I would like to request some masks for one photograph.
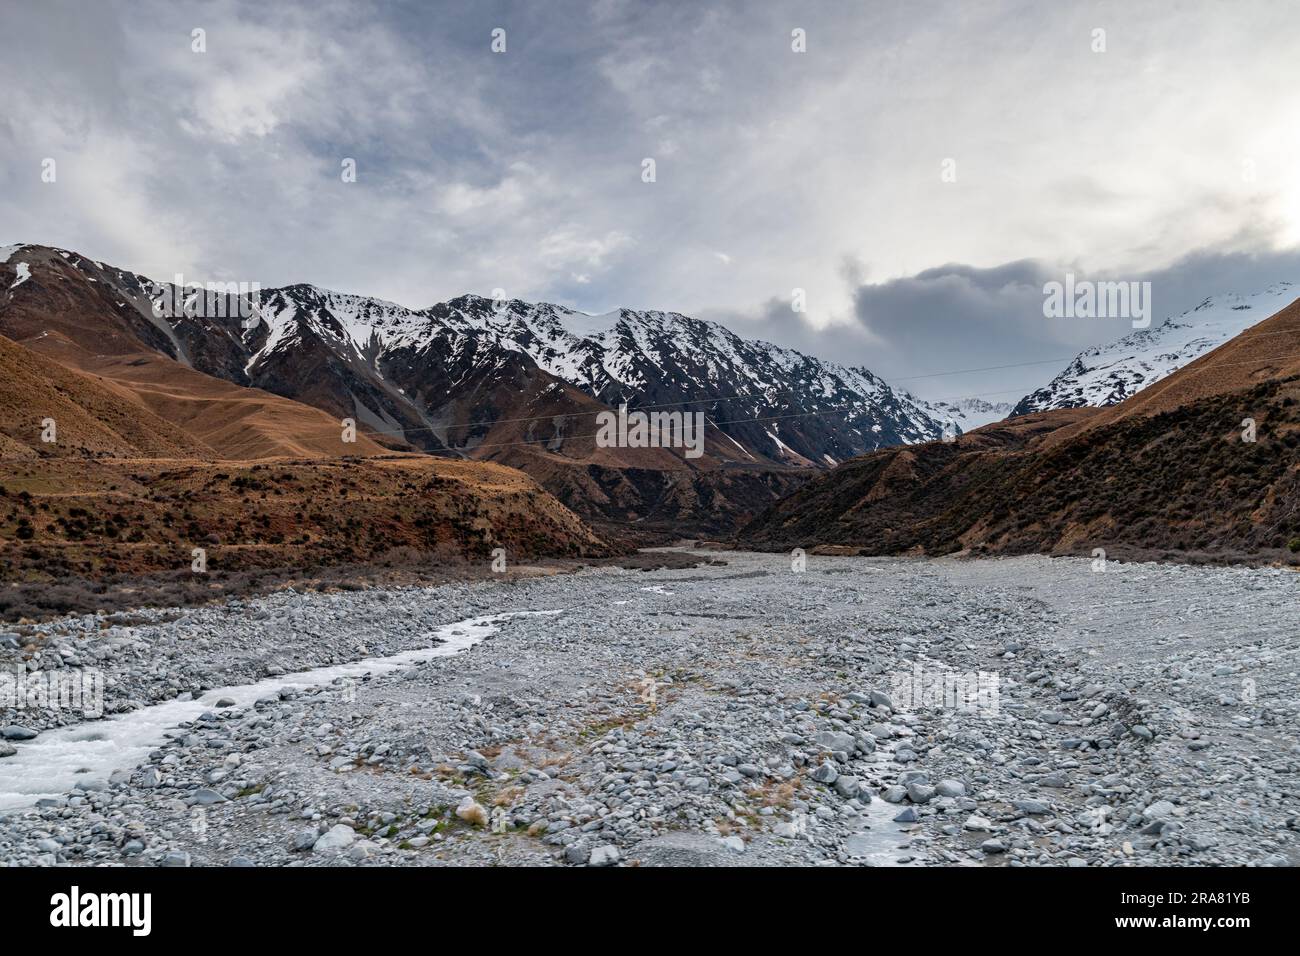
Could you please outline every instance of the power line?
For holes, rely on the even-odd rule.
[[[1015,368],[1027,367],[1046,364],[1055,364],[1072,360],[1068,358],[1061,358],[1059,359],[1038,360],[1032,362],[1018,363],[970,369],[955,370],[946,372],[930,373],[904,377],[891,378],[891,382],[908,381],[924,378],[939,377],[951,375]]]

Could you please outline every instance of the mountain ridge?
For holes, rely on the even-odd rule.
[[[952,441],[885,449],[856,459],[809,482],[753,520],[737,537],[742,544],[762,550],[832,545],[849,554],[1097,554],[1140,559],[1300,563],[1300,516],[1295,505],[1300,477],[1295,455],[1300,445],[1300,351],[1284,347],[1300,341],[1300,299],[1119,404],[1101,408],[1084,406],[1024,414],[975,430]]]
[[[1011,413],[1015,415],[1082,406],[1104,407],[1117,404],[1168,376],[1252,326],[1272,316],[1300,294],[1300,283],[1278,282],[1257,293],[1230,293],[1208,297],[1195,307],[1175,316],[1170,316],[1154,328],[1135,331],[1115,341],[1084,350],[1047,384],[1022,398]]]
[[[309,282],[262,290],[259,320],[251,330],[230,317],[206,320],[182,315],[160,322],[149,314],[139,335],[183,363],[240,385],[258,387],[362,420],[373,430],[433,453],[490,441],[489,434],[442,435],[441,398],[428,395],[432,387],[472,391],[475,377],[485,378],[484,361],[495,361],[501,378],[519,377],[507,368],[510,353],[528,358],[541,372],[611,408],[622,401],[651,406],[690,406],[709,413],[715,456],[724,461],[825,468],[873,447],[933,439],[943,431],[928,405],[862,368],[850,368],[760,340],[743,338],[720,324],[669,311],[618,309],[595,316],[552,303],[489,299],[469,293],[416,310],[374,297],[329,290]],[[88,261],[103,270],[137,312],[146,312],[143,294],[151,280],[63,250],[53,250],[78,267]],[[428,372],[430,349],[451,374],[445,383],[419,373]],[[307,364],[314,374],[310,383],[287,365]],[[167,296],[175,288],[169,283],[154,284]],[[595,413],[591,407],[576,407],[576,413]]]
[[[673,312],[620,309],[596,316],[551,303],[498,300],[467,294],[417,310],[376,298],[299,283],[257,291],[226,286],[202,296],[62,249],[14,245],[0,265],[0,330],[39,349],[52,330],[67,339],[57,359],[99,374],[115,374],[150,399],[181,379],[217,392],[222,381],[246,397],[251,390],[323,412],[318,440],[289,454],[372,454],[385,450],[497,461],[533,474],[552,493],[591,520],[672,532],[726,533],[815,472],[877,447],[938,437],[943,427],[925,404],[870,373],[738,335],[722,325]],[[604,447],[596,441],[598,416],[625,403],[635,408],[670,409],[705,417],[703,449],[698,459],[672,447]],[[214,428],[204,439],[229,445],[244,427],[236,416],[224,434]],[[358,444],[341,448],[340,427],[354,421]],[[264,441],[263,446],[237,449],[242,458],[278,447]]]

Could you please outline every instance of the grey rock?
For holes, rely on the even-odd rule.
[[[357,862],[361,862],[370,858],[375,855],[378,849],[378,845],[368,840],[359,840],[347,849],[347,855],[349,859]]]
[[[937,788],[917,782],[907,784],[906,789],[909,800],[917,804],[924,804],[929,802],[935,794]]]
[[[828,731],[824,731],[816,734],[813,741],[820,747],[826,750],[843,752],[849,754],[854,753],[856,748],[856,739],[850,734]]]
[[[1163,821],[1172,819],[1175,813],[1175,807],[1172,802],[1165,800],[1161,800],[1151,804],[1143,810],[1141,815],[1143,820],[1148,822],[1158,820]]]
[[[966,792],[966,786],[962,782],[951,779],[945,779],[938,782],[935,786],[935,790],[939,797],[954,798],[964,796]]]
[[[336,824],[316,840],[313,846],[313,851],[319,853],[336,852],[350,847],[357,840],[357,835],[352,828],[342,824]]]
[[[1051,809],[1049,804],[1043,801],[1029,798],[1020,798],[1012,801],[1012,805],[1016,808],[1027,814],[1034,815],[1046,815],[1051,813]]]
[[[736,835],[732,835],[720,839],[720,843],[729,850],[736,853],[745,853],[746,846],[742,838]]]
[[[838,771],[830,762],[825,762],[814,769],[810,775],[815,781],[826,784],[834,784],[839,775]]]
[[[839,775],[835,781],[834,786],[837,793],[846,799],[853,799],[859,796],[862,790],[860,782],[854,777],[843,775]]]
[[[589,860],[590,866],[602,867],[615,865],[620,859],[620,852],[617,846],[607,844],[598,846],[592,849]]]

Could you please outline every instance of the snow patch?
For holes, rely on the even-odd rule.
[[[1085,350],[1046,386],[1023,398],[1016,410],[1021,413],[1071,407],[1114,405],[1155,383],[1281,310],[1300,295],[1300,285],[1283,281],[1253,295],[1227,294],[1208,298],[1194,309],[1167,319],[1157,327],[1136,331],[1111,343]]]

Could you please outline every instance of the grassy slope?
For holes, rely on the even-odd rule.
[[[1300,544],[1300,379],[1290,377],[1223,394],[1212,394],[1155,414],[1131,415],[1087,428],[1066,441],[1054,441],[1053,430],[1081,427],[1059,413],[1031,417],[1050,427],[1038,435],[1012,435],[1012,426],[985,428],[953,443],[887,449],[855,460],[808,485],[756,519],[740,536],[743,543],[771,549],[831,544],[846,545],[870,554],[911,553],[943,554],[968,549],[978,553],[1088,553],[1102,547],[1112,556],[1274,560],[1296,561],[1289,548]],[[1249,416],[1257,421],[1257,442],[1241,441],[1241,421]]]
[[[414,456],[388,458],[262,461],[252,462],[57,460],[5,463],[0,469],[0,581],[55,581],[70,574],[96,581],[114,575],[189,570],[192,547],[204,547],[211,572],[280,567],[308,568],[392,558],[394,554],[486,559],[494,547],[504,547],[511,557],[601,555],[609,551],[579,519],[521,473],[501,466]]]

